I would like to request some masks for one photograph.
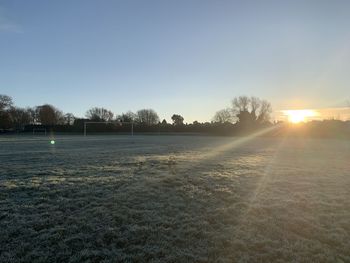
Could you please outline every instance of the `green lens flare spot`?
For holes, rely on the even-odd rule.
[[[56,143],[54,142],[56,141],[52,140],[50,141],[51,145],[54,145]]]

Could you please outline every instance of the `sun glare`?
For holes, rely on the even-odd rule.
[[[282,112],[286,115],[288,119],[289,122],[297,124],[295,123],[298,123],[308,121],[310,118],[318,115],[315,111],[311,110],[286,110]]]

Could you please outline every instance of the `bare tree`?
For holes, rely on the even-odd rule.
[[[56,118],[55,112],[55,108],[51,105],[47,104],[40,106],[37,107],[37,111],[40,123],[43,125],[55,125],[57,121]]]
[[[240,112],[248,111],[249,107],[250,101],[249,97],[245,96],[239,96],[237,99],[237,97],[232,100],[232,107],[234,111],[236,114]]]
[[[64,121],[63,113],[60,110],[49,104],[44,104],[44,105],[36,107],[36,114],[39,122],[43,125],[53,125],[62,124]]]
[[[125,122],[132,122],[136,121],[137,117],[137,114],[136,114],[131,111],[127,111],[129,112],[123,113],[122,114],[117,116],[116,118],[118,121]]]
[[[244,123],[246,125],[257,123],[261,124],[269,122],[270,118],[270,115],[272,111],[270,103],[265,100],[262,100],[256,97],[239,96],[241,97],[235,98],[232,101],[232,110],[235,115],[238,119],[240,123]]]
[[[30,124],[31,120],[31,117],[29,112],[25,109],[17,107],[11,107],[9,111],[10,117],[11,117],[11,121],[14,127],[19,130],[23,129],[25,125],[26,125]]]
[[[229,108],[225,108],[227,109],[223,109],[216,112],[213,118],[213,121],[219,123],[224,123],[233,122],[234,118],[232,112]]]
[[[12,98],[6,95],[0,95],[0,128],[2,129],[6,129],[11,128],[12,120],[11,122],[11,117],[9,111],[13,104]]]
[[[60,110],[56,108],[55,109],[56,121],[56,125],[64,125],[65,123],[65,117],[64,113]]]
[[[159,118],[157,113],[152,109],[143,109],[138,111],[137,112],[137,119],[139,123],[146,125],[154,125],[158,123],[159,122]]]
[[[94,121],[99,121],[103,122],[112,121],[114,115],[112,111],[106,109],[101,107],[102,108],[97,107],[93,107],[86,112],[86,116],[89,120]]]
[[[258,115],[257,120],[259,123],[266,123],[270,122],[272,110],[271,104],[267,101],[266,100],[262,100],[260,104],[260,107]]]

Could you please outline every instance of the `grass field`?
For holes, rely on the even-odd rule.
[[[0,262],[341,262],[350,262],[350,141],[342,140],[281,138],[277,139],[259,138],[252,139],[188,136],[94,136],[85,138],[78,136],[62,136],[56,138],[56,144],[51,145],[48,138],[40,137],[0,137]]]

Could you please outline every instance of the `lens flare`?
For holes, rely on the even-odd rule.
[[[285,116],[287,116],[289,122],[294,123],[298,123],[307,121],[318,115],[314,110],[284,110],[283,112]]]

